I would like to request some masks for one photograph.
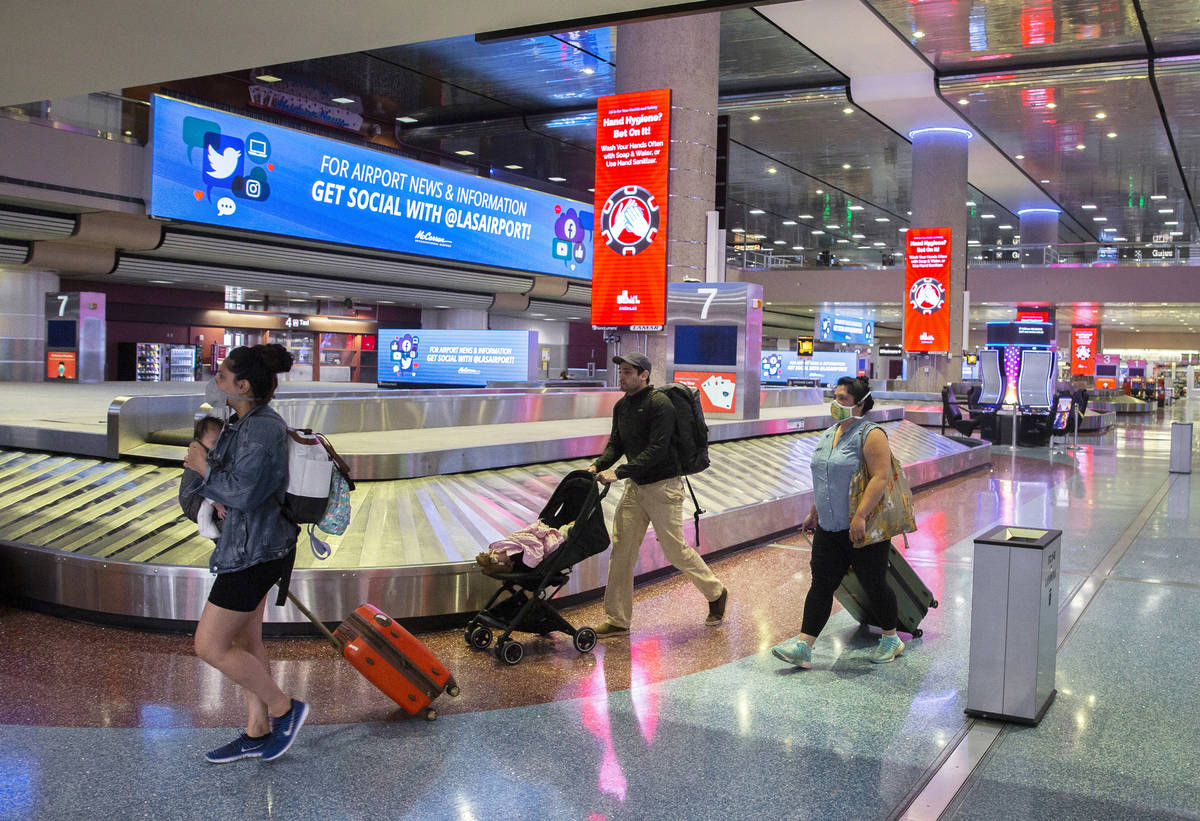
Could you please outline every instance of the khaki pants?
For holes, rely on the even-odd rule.
[[[697,552],[685,543],[682,522],[684,496],[683,479],[675,477],[642,486],[626,479],[623,495],[614,514],[612,533],[613,542],[604,602],[608,623],[627,629],[631,625],[634,575],[640,549],[648,526],[652,523],[664,555],[673,566],[683,572],[710,603],[722,594],[723,586]]]

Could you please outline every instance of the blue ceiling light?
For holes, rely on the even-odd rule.
[[[954,127],[928,127],[911,130],[908,134],[909,139],[913,140],[916,136],[921,135],[936,133],[956,134],[964,137],[969,140],[974,137],[974,133],[967,129]]]

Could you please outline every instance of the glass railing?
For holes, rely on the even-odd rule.
[[[126,97],[114,92],[98,92],[86,95],[0,107],[0,115],[109,140],[142,144],[147,143],[149,135],[150,107],[147,102]]]

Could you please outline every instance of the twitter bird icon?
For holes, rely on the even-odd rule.
[[[204,158],[202,178],[209,188],[216,187],[231,188],[233,179],[243,174],[244,143],[241,139],[211,132],[204,136]]]

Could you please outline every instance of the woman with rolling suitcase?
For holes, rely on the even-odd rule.
[[[288,750],[308,715],[308,705],[285,694],[271,678],[262,637],[264,611],[270,587],[290,576],[299,528],[284,516],[282,505],[288,477],[287,425],[269,405],[277,386],[277,374],[291,370],[292,356],[279,344],[239,347],[231,351],[206,389],[206,398],[216,411],[226,406],[231,412],[215,446],[207,453],[199,443],[191,442],[183,465],[205,477],[195,492],[227,509],[209,566],[217,576],[197,627],[194,644],[197,655],[243,688],[249,710],[246,730],[237,739],[204,755],[211,764],[255,757],[270,761]]]
[[[811,562],[812,582],[804,604],[801,634],[771,649],[775,657],[806,670],[811,667],[812,647],[831,614],[834,594],[851,566],[876,607],[883,634],[869,658],[874,663],[887,663],[900,655],[905,646],[897,635],[897,598],[887,584],[890,540],[855,546],[865,538],[868,517],[883,497],[893,459],[885,432],[862,416],[874,406],[867,379],[843,377],[836,384],[831,410],[835,423],[822,434],[811,461],[815,503],[800,528],[813,531]],[[855,510],[850,510],[850,482],[865,464],[870,478]]]

